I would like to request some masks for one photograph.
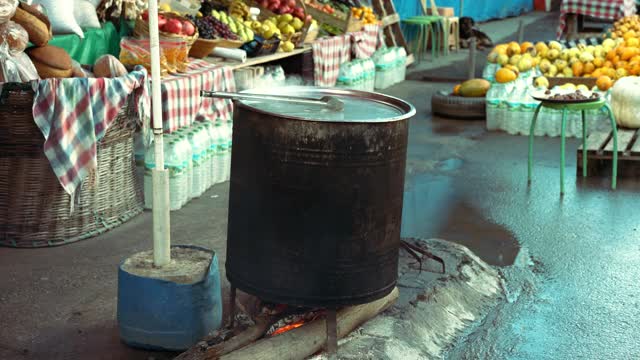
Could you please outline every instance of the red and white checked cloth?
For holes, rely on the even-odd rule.
[[[340,35],[342,36],[327,37],[316,40],[312,45],[314,66],[314,80],[316,86],[325,87],[331,87],[335,86],[338,77],[341,64],[350,60],[351,46],[351,39],[350,35]]]
[[[65,191],[75,200],[74,194],[90,170],[97,166],[97,142],[102,138],[120,110],[125,104],[130,94],[135,96],[139,124],[148,124],[150,104],[147,71],[142,67],[136,67],[135,71],[125,76],[112,79],[104,78],[72,78],[68,79],[58,78],[34,81],[33,86],[35,93],[33,108],[34,120],[44,136],[44,152]]]
[[[205,90],[235,92],[235,84],[233,72],[230,68],[212,64],[202,60],[191,59],[187,72],[182,74],[170,75],[162,79],[161,91],[164,128],[165,132],[173,132],[182,127],[191,125],[195,120],[202,120],[215,121],[216,119],[231,120],[233,109],[232,101],[223,99],[201,98],[200,91]]]
[[[351,36],[353,51],[356,59],[369,59],[378,48],[379,44],[379,40],[380,26],[376,24],[368,24],[370,25],[365,25],[363,31],[354,32],[350,34]]]
[[[566,30],[566,18],[568,14],[577,14],[590,16],[602,19],[612,20],[616,20],[625,16],[629,16],[636,13],[636,9],[635,0],[563,0],[561,7],[560,23],[557,33],[557,38],[560,39]]]

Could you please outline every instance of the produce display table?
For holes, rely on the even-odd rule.
[[[237,61],[231,60],[226,60],[221,58],[213,57],[208,57],[204,59],[206,61],[212,64],[219,66],[224,66],[234,70],[247,67],[254,66],[292,57],[300,55],[311,51],[311,46],[305,46],[301,48],[295,49],[291,52],[280,52],[270,55],[256,57],[247,59],[247,61],[243,63]]]
[[[231,120],[232,116],[233,106],[230,100],[207,98],[200,98],[200,90],[206,90],[235,92],[235,83],[231,67],[212,64],[203,60],[191,59],[187,73],[168,76],[162,79],[161,91],[164,128],[166,132],[175,132],[178,128],[191,125],[196,120],[216,121],[216,119]]]
[[[335,86],[339,73],[340,65],[351,60],[351,53],[353,52],[357,58],[369,58],[382,43],[380,39],[381,34],[379,25],[366,25],[362,31],[350,33],[344,35],[317,39],[313,44],[314,75],[315,85],[329,87]]]
[[[567,30],[567,22],[569,15],[584,15],[607,20],[616,20],[623,17],[635,14],[636,10],[635,0],[563,0],[561,7],[560,23],[557,33],[558,40],[564,35]]]

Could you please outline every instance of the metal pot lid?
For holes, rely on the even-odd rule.
[[[410,104],[400,99],[386,95],[377,93],[345,89],[296,86],[254,89],[243,91],[241,93],[252,94],[287,95],[320,99],[324,96],[335,96],[344,103],[344,111],[337,111],[312,105],[296,104],[268,101],[241,100],[235,102],[239,106],[271,116],[293,119],[313,121],[332,122],[367,123],[381,123],[398,121],[408,119],[415,115],[415,108]]]

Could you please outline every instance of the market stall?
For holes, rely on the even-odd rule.
[[[622,18],[626,16],[630,16],[636,13],[636,0],[562,0],[560,21],[557,33],[558,40],[565,35],[569,39],[575,38],[577,34],[577,16],[588,16],[600,19],[614,21]]]
[[[36,0],[32,6],[12,0],[0,0],[0,84],[4,89],[0,111],[9,114],[2,126],[5,134],[0,145],[10,150],[2,153],[4,178],[0,183],[0,195],[11,207],[0,216],[0,244],[10,246],[51,246],[91,237],[117,226],[151,205],[151,174],[155,166],[153,150],[148,147],[150,68],[149,18],[145,1],[127,2],[113,0],[85,1],[71,14],[71,3]],[[303,0],[275,1],[208,0],[201,2],[162,0],[158,16],[160,48],[162,114],[165,133],[165,167],[170,173],[171,209],[176,211],[215,184],[229,180],[233,104],[228,100],[200,97],[201,90],[235,92],[238,88],[234,72],[246,69],[259,80],[252,82],[242,81],[241,90],[262,84],[281,85],[295,81],[311,85],[369,90],[384,88],[404,79],[407,53],[405,48],[384,48],[378,16],[371,9],[353,0]],[[301,70],[305,75],[284,72],[284,68]],[[36,192],[27,184],[39,184]]]
[[[454,9],[455,16],[468,16],[479,22],[519,15],[533,10],[533,1],[527,0],[516,0],[494,1],[488,0],[472,1],[450,0],[437,0],[437,7],[448,7]],[[422,9],[419,1],[407,0],[396,0],[394,3],[402,19],[408,18],[415,16],[422,15]]]

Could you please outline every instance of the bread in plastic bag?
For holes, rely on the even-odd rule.
[[[6,42],[9,48],[9,54],[13,55],[21,53],[25,50],[27,46],[29,41],[29,37],[27,32],[21,25],[11,21],[8,22],[0,25],[0,44],[1,44]]]
[[[18,0],[0,0],[0,24],[3,24],[8,22],[14,15],[17,7],[19,3]]]
[[[145,67],[150,74],[151,70],[151,65],[150,42],[148,39],[123,38],[121,41],[121,50],[119,58],[120,62],[124,65],[132,68],[137,65],[140,65]],[[162,76],[166,75],[169,71],[169,67],[166,56],[165,57],[164,52],[161,48],[160,55],[160,67]]]
[[[40,78],[36,69],[32,61],[27,54],[22,52],[10,57],[16,65],[22,82],[26,82],[34,80],[39,80]]]

